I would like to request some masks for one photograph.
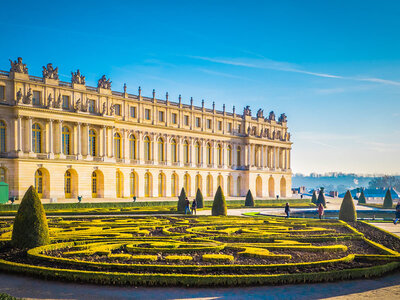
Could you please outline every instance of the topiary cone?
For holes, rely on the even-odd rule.
[[[361,193],[359,197],[358,202],[360,204],[364,204],[366,203],[366,199],[364,193],[364,188],[363,190],[362,188]]]
[[[198,187],[196,194],[197,209],[198,208],[203,208],[204,206],[204,201],[203,196],[200,189]]]
[[[318,202],[317,197],[316,190],[314,190],[312,196],[311,202],[315,204],[317,204],[317,200]]]
[[[30,186],[23,198],[20,205],[14,221],[11,241],[13,246],[19,248],[32,248],[44,245],[49,244],[49,234],[46,216],[44,208],[34,187]]]
[[[254,207],[255,205],[254,199],[252,195],[251,190],[249,189],[245,199],[245,206],[248,207]]]
[[[212,216],[221,216],[219,215],[226,216],[227,214],[227,206],[225,198],[222,190],[220,186],[219,186],[216,192],[213,203],[212,210]]]
[[[392,208],[393,206],[393,202],[390,189],[389,187],[386,192],[385,197],[383,203],[383,208]]]
[[[318,196],[318,199],[316,204],[317,204],[321,203],[325,208],[326,206],[326,202],[324,194],[324,190],[322,187]]]
[[[348,190],[345,195],[342,202],[339,213],[339,219],[344,221],[347,222],[355,222],[357,219],[357,215],[352,196],[349,190]]]
[[[177,210],[179,212],[185,212],[186,202],[186,193],[184,188],[182,188],[181,191],[180,195],[178,199]]]

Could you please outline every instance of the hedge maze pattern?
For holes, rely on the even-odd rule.
[[[374,276],[382,274],[400,267],[400,253],[367,239],[363,234],[344,222],[335,220],[289,219],[266,217],[149,217],[128,218],[120,217],[82,219],[67,219],[57,218],[49,220],[51,244],[29,250],[25,260],[10,259],[1,252],[0,257],[0,269],[50,278],[106,284],[132,285],[224,286],[270,284],[326,281]],[[11,237],[12,223],[4,220],[1,224],[1,239],[5,244]]]

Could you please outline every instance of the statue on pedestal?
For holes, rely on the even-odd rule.
[[[77,112],[81,110],[81,99],[79,98],[76,102],[73,109],[74,109],[75,112]]]
[[[81,75],[79,68],[76,73],[72,72],[71,71],[72,77],[71,82],[73,83],[85,85],[85,76]]]
[[[58,74],[58,67],[57,67],[54,69],[52,65],[52,63],[48,63],[46,68],[45,66],[41,67],[43,68],[42,75],[43,73],[43,78],[53,79],[57,80],[59,79]]]
[[[271,111],[269,114],[269,118],[270,122],[271,120],[275,121],[275,115],[274,111]]]
[[[11,66],[10,72],[19,73],[28,74],[28,69],[26,65],[27,64],[22,63],[22,59],[23,58],[19,57],[16,59],[18,60],[13,62],[13,61],[9,59]]]
[[[257,112],[257,118],[263,118],[263,110],[260,108]]]
[[[114,115],[115,109],[115,105],[112,104],[110,107],[110,111],[109,115],[112,116]]]
[[[61,94],[59,94],[57,101],[54,101],[53,106],[54,104],[54,108],[59,108],[61,107],[62,97],[61,99]]]
[[[104,116],[106,115],[107,111],[106,102],[104,102],[102,108],[102,110],[101,115]]]
[[[33,96],[31,88],[30,87],[26,95],[24,103],[27,104],[31,104],[32,102],[32,98]]]
[[[89,99],[88,101],[87,99],[84,105],[82,102],[81,109],[82,112],[87,112],[88,110]]]
[[[47,106],[45,107],[50,108],[54,106],[52,98],[52,94],[50,93],[48,97]]]
[[[243,115],[246,116],[251,116],[251,111],[250,106],[247,105],[244,109]]]
[[[20,88],[19,90],[16,94],[16,102],[18,105],[21,101],[23,97],[21,90]]]
[[[285,113],[282,113],[279,118],[278,121],[281,122],[287,122],[287,115],[286,117]]]
[[[109,80],[111,79],[106,79],[106,77],[104,74],[98,81],[98,86],[96,87],[106,89],[111,89],[111,84],[113,82]]]

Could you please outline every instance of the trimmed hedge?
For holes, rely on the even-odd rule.
[[[365,204],[366,202],[365,194],[364,193],[364,189],[361,189],[361,193],[358,200],[358,204]]]
[[[254,207],[255,205],[254,199],[250,189],[249,189],[246,196],[245,201],[245,206],[248,207]]]
[[[318,196],[317,203],[316,203],[317,205],[321,203],[326,209],[326,200],[324,194],[324,188],[321,188]]]
[[[353,222],[357,221],[357,213],[354,204],[352,196],[349,190],[348,189],[342,201],[339,213],[339,219],[346,222]]]
[[[314,190],[312,196],[311,202],[315,204],[319,203],[318,202],[316,190]]]
[[[223,192],[220,186],[218,186],[218,188],[214,198],[214,200],[212,208],[212,216],[227,216],[227,206]]]
[[[196,198],[197,208],[203,208],[204,206],[204,201],[203,196],[200,189],[198,187],[196,194]]]
[[[180,213],[184,213],[185,212],[186,202],[186,197],[187,199],[186,193],[184,188],[182,188],[181,191],[180,195],[178,199],[177,207],[177,211]]]
[[[385,208],[392,208],[393,204],[393,202],[390,189],[389,187],[386,192],[382,207]]]

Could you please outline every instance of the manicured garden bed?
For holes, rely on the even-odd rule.
[[[337,220],[289,219],[269,217],[213,217],[205,216],[197,217],[147,216],[149,217],[65,218],[49,218],[49,225],[51,244],[35,248],[28,251],[12,248],[9,242],[11,236],[12,222],[7,220],[0,221],[0,270],[52,279],[115,285],[177,286],[224,286],[276,284],[329,281],[379,276],[391,271],[396,270],[400,267],[400,240],[390,234],[364,223],[347,224]]]

